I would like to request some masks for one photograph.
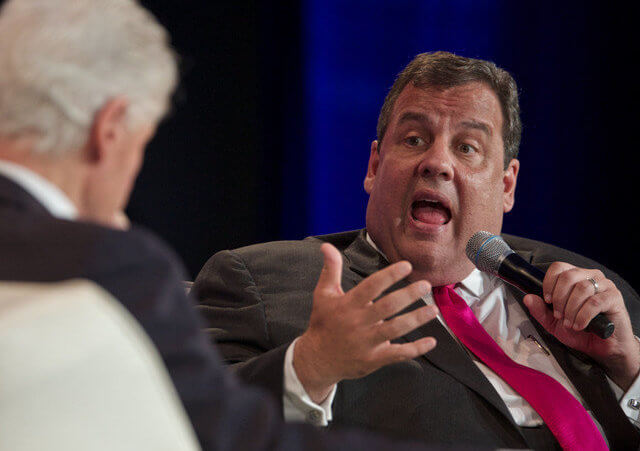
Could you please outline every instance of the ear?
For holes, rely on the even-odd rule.
[[[364,180],[364,190],[370,195],[373,189],[374,183],[378,168],[380,157],[378,146],[378,141],[374,140],[371,145],[371,150],[367,173]]]
[[[85,150],[85,157],[91,163],[101,163],[110,158],[120,146],[124,138],[126,137],[127,127],[126,119],[129,102],[125,97],[118,97],[108,101],[96,114],[92,126],[88,144]]]
[[[519,160],[513,158],[509,163],[509,164],[503,175],[504,190],[503,193],[503,212],[506,213],[512,210],[515,200],[515,193],[517,178],[519,170]]]

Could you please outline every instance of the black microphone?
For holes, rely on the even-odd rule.
[[[543,281],[545,273],[531,265],[511,249],[507,243],[499,236],[485,231],[479,231],[470,238],[466,247],[466,254],[479,270],[495,275],[524,292],[528,294],[533,294],[543,297]],[[603,339],[610,337],[614,330],[614,325],[604,314],[600,313],[592,319],[585,330]],[[546,304],[548,308],[553,309],[552,304]]]

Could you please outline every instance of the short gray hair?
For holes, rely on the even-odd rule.
[[[502,109],[503,117],[504,167],[507,167],[512,158],[517,158],[521,137],[522,127],[516,82],[508,72],[498,67],[492,62],[478,59],[468,58],[441,51],[437,52],[418,54],[399,74],[385,99],[384,103],[381,109],[377,126],[377,136],[380,144],[383,140],[396,101],[402,91],[411,81],[418,88],[428,86],[448,88],[474,82],[484,82],[492,89],[498,98]]]
[[[121,95],[129,99],[128,126],[154,125],[166,114],[178,77],[176,57],[170,46],[168,34],[152,15],[133,0],[8,0],[0,11],[0,136],[11,139],[26,137],[34,141],[33,151],[42,154],[59,154],[79,149],[86,141],[96,113],[111,99]]]

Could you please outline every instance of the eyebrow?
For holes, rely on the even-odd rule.
[[[398,124],[415,121],[416,122],[420,122],[428,124],[432,123],[431,119],[426,115],[422,113],[412,112],[405,112],[399,117]],[[475,129],[483,132],[489,136],[493,135],[492,134],[491,127],[488,125],[486,123],[474,120],[468,120],[460,123],[459,126],[460,128],[471,129]]]
[[[402,124],[402,123],[414,121],[419,122],[423,122],[429,124],[432,122],[425,114],[413,112],[404,112],[398,120],[398,124]]]

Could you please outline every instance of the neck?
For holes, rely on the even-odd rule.
[[[69,199],[76,207],[79,211],[81,210],[82,178],[81,176],[82,168],[79,163],[77,153],[73,152],[68,155],[54,157],[43,155],[39,155],[33,152],[28,144],[22,143],[8,142],[0,138],[0,159],[19,165],[37,174],[58,187]]]
[[[475,267],[464,255],[459,261],[447,264],[444,264],[433,257],[429,258],[425,258],[421,261],[411,261],[413,268],[413,272],[407,278],[411,283],[419,280],[426,280],[430,282],[432,286],[442,286],[459,282],[469,276]],[[367,231],[366,238],[369,244],[380,253],[391,263],[401,260],[403,259],[399,257],[395,259],[393,254],[386,255],[376,243]]]
[[[468,261],[455,265],[430,266],[426,267],[419,265],[414,265],[414,269],[407,279],[411,282],[421,280],[426,280],[430,282],[432,286],[443,286],[460,282],[470,275],[474,268],[474,265]]]

